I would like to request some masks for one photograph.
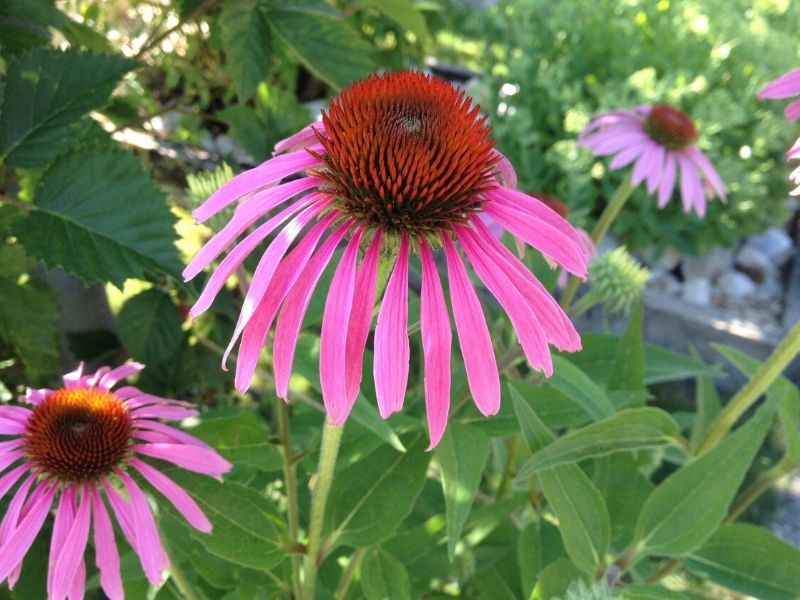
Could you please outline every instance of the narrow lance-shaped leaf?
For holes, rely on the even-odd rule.
[[[640,296],[635,303],[632,309],[629,322],[618,345],[613,367],[607,386],[609,390],[644,390],[644,377],[645,367],[643,333],[643,303]]]
[[[553,356],[553,376],[547,381],[548,385],[563,393],[577,404],[596,420],[611,416],[615,413],[615,409],[604,391],[589,377],[579,368],[566,359],[559,356]]]
[[[699,375],[696,381],[696,401],[697,411],[690,436],[690,443],[692,448],[696,448],[701,442],[710,425],[720,412],[721,408],[721,402],[716,387],[709,376]]]

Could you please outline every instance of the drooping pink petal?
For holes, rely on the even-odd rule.
[[[492,342],[480,303],[457,251],[447,235],[442,237],[446,258],[452,308],[470,390],[476,405],[483,414],[488,416],[496,413],[500,406],[500,382]]]
[[[193,319],[206,311],[210,306],[216,296],[233,273],[266,237],[276,228],[295,214],[314,202],[326,199],[322,194],[312,193],[296,201],[253,231],[231,250],[229,254],[221,261],[208,280],[202,293],[190,310],[190,315]]]
[[[273,366],[275,379],[276,393],[280,398],[288,399],[288,387],[296,345],[304,317],[318,280],[331,258],[338,244],[352,225],[352,219],[342,225],[326,239],[304,268],[287,295],[277,320],[273,346]]]
[[[279,154],[285,151],[293,151],[309,147],[319,143],[319,139],[317,133],[325,137],[325,128],[323,122],[315,122],[305,127],[296,133],[276,143],[274,147],[274,154]]]
[[[517,177],[516,172],[508,158],[500,152],[493,148],[491,155],[496,161],[494,168],[497,174],[498,182],[503,186],[513,189],[517,189]]]
[[[191,279],[195,276],[217,257],[258,219],[266,215],[273,209],[296,195],[320,185],[324,181],[314,177],[305,177],[263,191],[250,198],[222,229],[213,236],[198,252],[192,259],[183,272],[184,279]]]
[[[111,389],[115,385],[121,380],[133,375],[144,369],[144,365],[136,362],[130,362],[111,370],[100,378],[98,385],[107,389]]]
[[[690,157],[701,170],[707,180],[718,197],[724,201],[726,199],[727,189],[715,168],[705,155],[695,146],[690,146],[687,150]]]
[[[339,425],[338,417],[347,404],[346,385],[346,351],[348,324],[353,300],[357,256],[364,229],[359,228],[348,244],[335,271],[329,287],[324,308],[320,341],[319,369],[320,383],[325,407],[332,424]]]
[[[155,585],[159,585],[163,580],[163,571],[169,567],[169,560],[160,540],[157,528],[151,510],[143,493],[137,484],[123,470],[115,469],[115,472],[122,482],[130,500],[130,509],[136,534],[137,544],[136,551],[139,556],[144,571],[149,581]]]
[[[20,435],[25,433],[26,429],[26,425],[14,419],[0,417],[0,435]]]
[[[131,451],[147,456],[167,461],[191,471],[215,476],[219,476],[229,471],[232,465],[213,450],[195,446],[189,446],[182,444],[150,443],[148,444],[136,444],[131,447]]]
[[[30,404],[37,405],[45,399],[49,395],[53,393],[53,391],[48,389],[35,389],[27,388],[24,397],[20,397],[20,401],[24,401]]]
[[[10,490],[23,474],[31,470],[31,464],[25,463],[3,475],[0,479],[0,500],[4,497],[6,493]]]
[[[663,147],[657,144],[648,144],[636,162],[633,169],[631,179],[631,183],[634,187],[639,185],[643,181],[650,176],[652,170],[655,167],[654,160],[657,156],[657,151]]]
[[[76,574],[82,562],[88,539],[91,513],[91,501],[88,491],[84,490],[66,537],[60,549],[57,560],[53,568],[51,598],[58,600],[64,600],[70,592],[74,582]],[[77,493],[72,502],[78,502]]]
[[[758,93],[758,99],[782,99],[797,95],[800,95],[800,68],[792,71],[772,81],[762,88]]]
[[[198,222],[203,222],[232,203],[257,189],[266,187],[277,182],[286,177],[304,169],[321,165],[318,159],[305,150],[302,150],[275,157],[254,168],[239,174],[225,184],[192,213]]]
[[[628,126],[621,126],[607,129],[584,139],[578,144],[591,149],[596,156],[604,156],[618,152],[630,146],[639,145],[647,140],[647,136],[644,132],[639,124],[632,124]]]
[[[36,480],[36,476],[32,475],[25,479],[13,496],[11,501],[0,525],[0,548],[4,544],[16,528],[26,500],[29,489]],[[43,487],[39,486],[34,493],[38,492]],[[34,494],[31,501],[35,502]]]
[[[480,243],[467,228],[459,227],[456,230],[458,239],[477,275],[499,302],[509,317],[528,361],[533,367],[544,372],[547,377],[552,376],[552,363],[547,338],[534,312],[518,290],[501,269],[497,269],[482,250]]]
[[[189,408],[194,407],[191,403],[184,401],[147,394],[136,388],[126,387],[115,391],[114,395],[124,400],[130,410],[147,406],[163,406]]]
[[[104,478],[101,481],[106,494],[117,522],[125,537],[132,548],[139,554],[139,543],[131,506],[108,480]]]
[[[376,230],[372,240],[356,275],[353,304],[348,324],[346,356],[346,371],[347,407],[344,413],[348,415],[358,394],[362,378],[363,355],[370,329],[375,304],[377,275],[379,254],[382,236],[380,230]]]
[[[85,595],[86,571],[85,561],[81,556],[78,566],[75,571],[75,572],[68,596],[68,600],[83,600]]]
[[[308,232],[291,252],[281,262],[265,295],[253,316],[244,329],[236,363],[235,388],[243,393],[248,389],[253,377],[261,351],[265,344],[270,329],[280,306],[291,288],[299,277],[302,270],[309,260],[322,236],[336,218],[336,213],[330,213],[324,217]]]
[[[419,241],[422,270],[422,281],[420,315],[420,323],[424,360],[424,382],[426,409],[430,443],[428,450],[432,449],[439,443],[447,425],[450,404],[451,372],[450,366],[452,334],[448,312],[438,272],[430,249],[425,239]]]
[[[4,471],[7,468],[15,462],[24,456],[25,452],[23,451],[25,450],[18,449],[12,450],[0,456],[0,472]]]
[[[330,204],[331,199],[326,197],[305,209],[288,223],[285,227],[269,245],[259,261],[244,299],[242,307],[231,339],[222,357],[222,367],[226,369],[225,363],[236,342],[265,295],[279,264],[289,247],[297,236],[318,214]]]
[[[658,208],[663,208],[668,202],[672,195],[674,188],[676,173],[676,164],[675,153],[671,151],[667,151],[663,171],[659,185],[658,204]]]
[[[375,332],[374,367],[374,377],[377,402],[380,414],[384,419],[402,408],[405,396],[409,369],[410,351],[408,333],[408,286],[409,242],[407,234],[402,235],[396,263],[389,279],[377,319]]]
[[[100,576],[100,583],[104,593],[111,600],[124,600],[124,593],[121,578],[119,554],[115,540],[113,528],[109,515],[97,489],[92,487],[91,494],[92,506],[94,517],[94,534],[95,560]]]
[[[14,530],[0,547],[0,581],[4,581],[23,559],[39,532],[50,510],[57,486],[51,486],[34,499],[33,494],[29,500],[29,507],[25,515]]]
[[[680,166],[681,174],[681,192],[683,201],[684,211],[687,212],[693,208],[700,218],[705,215],[705,199],[701,181],[697,168],[689,157],[683,153],[677,153],[676,157]]]
[[[62,378],[65,388],[73,388],[78,386],[83,376],[84,363],[81,361],[78,366],[75,370],[64,375]]]
[[[192,526],[204,533],[212,532],[212,526],[200,508],[187,492],[162,473],[138,459],[132,459],[130,463],[151,485],[164,495]]]

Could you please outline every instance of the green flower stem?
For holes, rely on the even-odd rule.
[[[299,509],[297,489],[296,470],[292,456],[290,431],[289,408],[286,402],[276,397],[276,404],[278,420],[278,434],[280,439],[284,478],[286,490],[288,523],[288,530],[291,543],[296,544],[299,539]],[[292,584],[295,596],[298,598],[302,589],[300,577],[301,557],[293,552],[291,556]]]
[[[169,570],[171,579],[177,588],[182,598],[189,600],[200,600],[199,596],[194,590],[186,575],[179,565],[177,559],[177,555],[173,550],[170,544],[166,541],[166,536],[162,534],[161,537],[162,544],[167,553],[170,562],[170,566]]]
[[[613,196],[604,209],[591,234],[591,239],[596,248],[604,238],[613,223],[630,197],[635,188],[631,183],[629,178],[625,178],[615,192]],[[570,276],[567,286],[561,299],[561,305],[564,310],[568,310],[572,302],[580,284],[580,279]]]
[[[800,321],[788,333],[759,369],[729,402],[711,425],[704,439],[697,449],[695,454],[699,455],[709,450],[715,446],[739,419],[769,387],[787,366],[800,352]]]
[[[304,582],[302,599],[307,600],[314,600],[317,571],[319,565],[323,526],[327,501],[331,486],[342,435],[343,427],[337,427],[326,422],[323,430],[316,484],[313,491],[311,509],[309,535],[304,566]]]

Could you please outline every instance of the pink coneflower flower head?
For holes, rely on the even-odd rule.
[[[707,199],[717,195],[722,201],[726,200],[727,189],[710,161],[696,146],[697,133],[694,123],[686,114],[670,106],[660,105],[644,105],[603,114],[592,121],[582,132],[578,144],[592,150],[596,156],[614,155],[609,167],[613,170],[634,164],[631,180],[633,187],[646,181],[648,193],[652,194],[658,191],[658,207],[663,208],[671,198],[679,173],[682,203],[684,212],[694,211],[700,217],[705,216]]]
[[[275,146],[284,153],[231,180],[193,213],[200,222],[238,200],[237,210],[227,225],[206,244],[183,272],[187,279],[195,276],[229,246],[234,245],[213,273],[192,311],[194,316],[206,310],[226,280],[263,239],[277,230],[254,271],[228,352],[241,335],[235,382],[240,391],[249,387],[260,352],[275,321],[272,358],[277,394],[286,399],[296,343],[308,303],[321,275],[340,242],[346,244],[327,292],[320,342],[320,379],[325,406],[331,422],[340,426],[347,417],[359,392],[363,357],[376,301],[379,263],[388,276],[374,334],[374,378],[379,412],[385,418],[403,407],[409,370],[408,283],[410,260],[419,258],[422,275],[420,320],[425,373],[424,385],[431,444],[436,445],[446,427],[450,398],[451,321],[449,309],[433,252],[441,248],[448,276],[450,305],[473,399],[484,414],[494,414],[499,409],[500,393],[498,370],[486,321],[462,255],[509,315],[531,366],[550,374],[553,368],[548,343],[571,352],[580,348],[579,336],[563,311],[523,264],[490,233],[479,216],[488,215],[492,220],[582,278],[586,275],[587,257],[575,229],[548,207],[505,185],[516,180],[509,162],[493,148],[490,127],[466,95],[446,82],[413,71],[372,76],[343,90],[319,122]],[[237,243],[237,239],[258,221],[264,222]],[[283,178],[301,172],[301,178],[277,185]]]
[[[758,99],[785,99],[800,96],[800,67],[770,82],[758,92]],[[785,108],[784,115],[787,120],[792,121],[800,119],[800,98],[792,102]]]
[[[177,420],[198,414],[184,402],[152,396],[130,386],[111,389],[122,379],[141,370],[143,365],[130,363],[114,369],[104,367],[90,375],[83,375],[83,365],[63,377],[64,388],[28,390],[22,399],[32,407],[0,405],[0,434],[11,438],[0,443],[0,498],[19,483],[0,525],[0,579],[13,587],[20,575],[23,559],[39,532],[52,507],[56,505],[50,550],[47,589],[49,599],[83,599],[86,574],[84,555],[91,529],[102,590],[112,600],[124,598],[119,560],[112,520],[116,520],[129,543],[139,557],[145,574],[154,585],[160,584],[170,563],[159,539],[156,523],[143,490],[129,474],[135,472],[176,507],[193,527],[209,533],[212,526],[193,499],[155,466],[150,459],[168,462],[189,470],[218,477],[232,466],[201,441],[161,422],[157,419]]]

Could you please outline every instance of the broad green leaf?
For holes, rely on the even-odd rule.
[[[374,8],[381,12],[394,21],[399,25],[416,36],[418,40],[425,42],[429,36],[427,25],[424,16],[416,9],[412,0],[362,0],[362,5]]]
[[[521,467],[518,477],[522,480],[542,471],[569,463],[575,463],[589,458],[611,454],[617,452],[627,452],[663,446],[675,441],[680,435],[679,426],[669,414],[658,408],[646,407],[624,410],[611,417],[570,432],[535,453],[533,457]]]
[[[190,433],[214,447],[224,458],[235,464],[242,463],[251,465],[268,471],[280,468],[281,458],[277,447],[269,441],[270,433],[262,419],[252,411],[244,409],[224,409],[217,411],[210,411],[202,414],[197,424],[187,429]]]
[[[270,38],[264,12],[264,3],[260,0],[225,0],[220,16],[222,44],[226,55],[225,69],[233,76],[240,102],[244,102],[253,96],[259,83],[266,77],[270,64]]]
[[[313,4],[281,0],[270,3],[266,18],[273,33],[292,51],[299,61],[315,75],[336,89],[342,88],[354,81],[365,77],[373,71],[374,64],[370,56],[371,47],[354,30],[337,15],[326,14]]]
[[[683,561],[689,569],[696,574],[740,593],[766,600],[796,600],[800,591],[800,550],[779,539],[767,529],[748,524],[729,524],[722,527],[701,547]]]
[[[553,525],[544,519],[540,519],[535,522],[529,524],[519,532],[517,547],[517,559],[520,575],[523,594],[523,598],[529,598],[535,586],[538,575],[543,568],[560,558],[565,558],[565,553],[558,529]]]
[[[641,296],[634,303],[628,324],[618,345],[614,363],[607,385],[609,390],[639,390],[644,389],[644,371],[645,367],[643,333],[643,304]]]
[[[0,160],[11,166],[22,167],[43,166],[71,147],[85,126],[76,122],[85,114],[104,105],[115,86],[125,73],[135,67],[135,62],[120,55],[108,55],[68,50],[63,52],[52,49],[37,50],[9,63],[6,77],[4,99],[0,111]],[[105,175],[98,184],[114,190],[112,175]],[[75,159],[84,160],[80,153],[75,153]]]
[[[658,585],[634,584],[636,585],[627,585],[621,588],[621,592],[623,600],[688,600],[687,596],[679,592],[673,591]]]
[[[420,434],[403,454],[388,446],[382,447],[336,475],[329,497],[328,530],[333,530],[338,542],[357,547],[367,547],[388,538],[409,513],[423,485],[430,455],[424,451],[424,441]]]
[[[637,537],[647,553],[671,556],[683,554],[696,548],[712,534],[722,521],[729,507],[770,427],[776,404],[771,403],[761,407],[747,423],[724,438],[716,447],[679,469],[657,486],[644,505],[637,524]]]
[[[542,472],[538,474],[539,483],[549,504],[559,521],[559,526],[566,551],[575,565],[583,571],[592,573],[602,564],[610,537],[610,521],[604,500],[586,474],[576,464],[565,464]],[[509,386],[514,406],[524,438],[530,450],[535,453],[552,443],[555,438],[513,387]]]
[[[456,546],[460,538],[463,526],[468,515],[480,482],[484,465],[489,454],[489,438],[479,430],[468,426],[452,424],[436,448],[435,455],[442,472],[442,487],[446,505],[448,548],[448,554],[452,561],[455,555]]]
[[[596,420],[611,416],[616,412],[614,407],[603,390],[579,368],[566,359],[559,356],[553,356],[553,376],[547,381],[548,385],[564,394],[579,406]]]
[[[585,577],[585,574],[580,571],[576,566],[566,559],[559,559],[543,569],[539,575],[537,583],[530,597],[530,600],[551,600],[562,597],[572,582]]]
[[[286,558],[286,552],[282,549],[285,539],[282,520],[276,508],[269,499],[254,490],[232,481],[221,483],[211,478],[171,468],[167,474],[193,497],[213,525],[213,534],[208,535],[192,530],[192,536],[201,542],[209,552],[221,558],[245,567],[258,570],[269,570]],[[175,510],[165,501],[162,505]]]
[[[696,448],[701,442],[709,427],[721,410],[721,402],[716,387],[709,376],[701,375],[697,377],[696,388],[696,402],[697,410],[691,431],[690,438],[690,443],[692,448]]]
[[[177,276],[181,268],[175,245],[174,218],[168,208],[163,193],[155,187],[136,158],[109,143],[87,147],[60,158],[43,176],[34,199],[35,209],[15,224],[13,231],[28,253],[42,260],[51,268],[60,267],[79,276],[87,282],[108,281],[120,288],[127,278],[142,277],[145,272],[166,272]]]
[[[411,600],[411,595],[409,578],[404,565],[396,558],[387,552],[376,548],[368,553],[361,565],[361,587],[367,600]]]
[[[120,310],[117,319],[118,332],[121,341],[132,357],[145,363],[162,362],[170,358],[177,349],[182,337],[181,318],[177,307],[173,302],[169,295],[157,289],[148,289],[127,299]]]

